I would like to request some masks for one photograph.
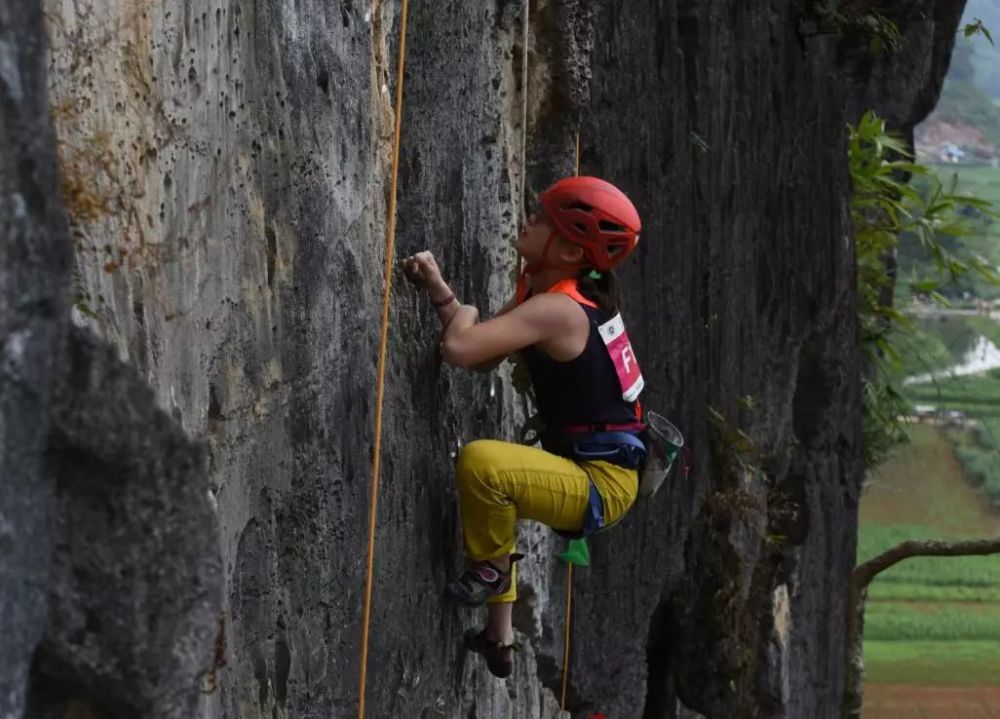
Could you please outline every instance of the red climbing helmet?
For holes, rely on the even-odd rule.
[[[595,177],[578,176],[559,180],[541,194],[540,201],[549,219],[563,238],[583,248],[589,264],[598,270],[608,270],[620,263],[636,248],[641,228],[638,212],[626,195],[613,185]]]

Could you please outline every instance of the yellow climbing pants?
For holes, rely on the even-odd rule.
[[[476,440],[465,446],[459,455],[457,467],[457,480],[466,552],[470,558],[477,561],[493,559],[511,554],[515,544],[515,523],[517,519],[533,519],[558,530],[579,531],[589,499],[588,473],[603,498],[605,525],[619,521],[636,499],[638,483],[637,471],[603,461],[577,463],[569,459],[529,446],[493,440]],[[501,595],[491,598],[490,602],[513,602],[516,598],[516,568],[510,589]]]

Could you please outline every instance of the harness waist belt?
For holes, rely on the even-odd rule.
[[[580,461],[604,460],[631,469],[637,469],[646,457],[646,449],[644,443],[634,434],[627,432],[599,432],[565,436],[569,456]],[[590,536],[605,528],[604,505],[603,499],[593,480],[589,478],[589,497],[580,532],[557,532],[562,535],[572,539]]]
[[[587,433],[618,432],[643,432],[646,428],[646,424],[641,422],[634,422],[630,423],[619,424],[611,423],[603,423],[572,425],[561,427],[562,431],[570,434]]]
[[[585,461],[602,460],[609,461],[633,469],[638,468],[646,454],[645,444],[633,433],[616,431],[608,432],[584,433],[569,436],[567,444],[571,446],[573,458]]]

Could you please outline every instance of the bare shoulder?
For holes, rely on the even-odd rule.
[[[585,337],[589,330],[589,319],[582,306],[569,296],[561,293],[545,293],[530,298],[517,308],[521,313],[522,321],[532,325],[537,329],[543,339],[556,339],[571,335],[580,335]]]
[[[580,304],[570,297],[562,293],[544,293],[531,297],[518,307],[526,314],[557,323],[575,323],[582,319],[586,322],[587,316]]]

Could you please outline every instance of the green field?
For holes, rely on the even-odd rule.
[[[866,611],[866,639],[887,641],[898,640],[917,641],[926,640],[945,641],[1000,640],[1000,603],[972,603],[957,601],[949,602],[935,601],[917,602],[909,600],[905,601],[874,601]]]
[[[879,575],[870,587],[865,624],[865,662],[868,682],[922,684],[945,686],[1000,684],[1000,556],[988,557],[920,558],[906,560]],[[984,537],[1000,532],[1000,519],[983,496],[964,479],[962,468],[942,428],[918,424],[911,429],[911,443],[901,448],[873,474],[861,503],[858,557],[860,562],[906,539]]]
[[[965,476],[996,508],[1000,509],[1000,370],[992,370],[979,376],[954,377],[905,388],[906,397],[915,404],[930,404],[941,410],[960,410],[977,425],[966,429],[952,428],[947,433]],[[990,332],[1000,341],[1000,326],[995,321],[977,317],[974,325]]]
[[[892,683],[916,685],[955,686],[969,686],[1000,685],[1000,643],[993,641],[974,640],[962,641],[874,641],[865,639],[866,680],[870,683]]]

